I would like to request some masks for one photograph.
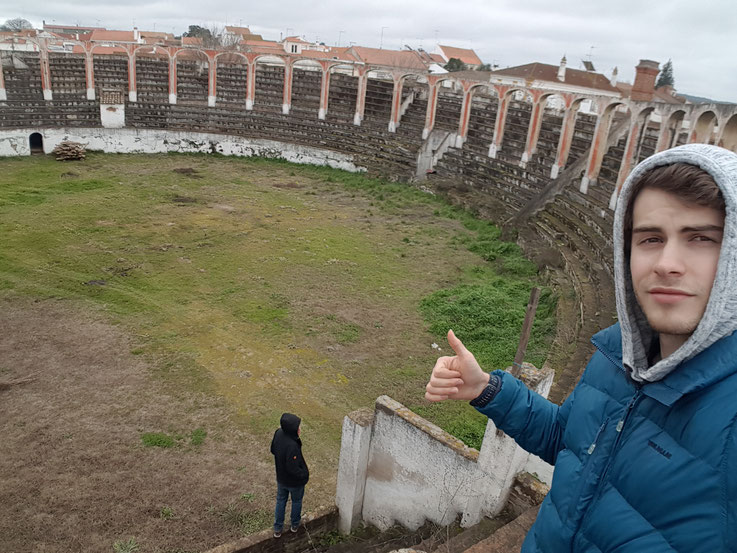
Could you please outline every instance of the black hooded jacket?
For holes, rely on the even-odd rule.
[[[302,443],[298,435],[301,419],[295,415],[285,412],[280,419],[281,428],[275,432],[271,445],[271,453],[274,455],[277,481],[282,485],[288,487],[296,487],[303,486],[309,481],[309,471],[301,451]]]

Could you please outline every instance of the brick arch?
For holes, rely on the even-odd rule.
[[[726,122],[721,132],[721,135],[718,141],[718,145],[734,152],[737,152],[737,113],[734,113]]]
[[[678,108],[668,111],[661,112],[661,127],[656,148],[656,152],[664,151],[676,145],[679,138],[679,131],[682,125],[683,121],[687,114],[687,110]]]
[[[710,143],[714,129],[718,126],[719,122],[716,110],[709,108],[705,108],[692,113],[691,120],[691,126],[688,143]]]

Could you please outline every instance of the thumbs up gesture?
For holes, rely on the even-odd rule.
[[[489,381],[489,374],[484,372],[479,365],[474,356],[455,335],[451,329],[448,333],[448,343],[456,354],[455,356],[444,356],[439,358],[434,366],[430,380],[426,387],[425,399],[432,401],[441,401],[446,399],[473,400],[481,394]]]

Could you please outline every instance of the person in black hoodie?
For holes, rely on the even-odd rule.
[[[277,481],[277,492],[275,513],[274,538],[280,537],[283,529],[287,499],[291,494],[291,532],[296,533],[299,527],[301,518],[301,509],[305,486],[309,479],[309,470],[301,452],[302,443],[299,437],[301,419],[294,414],[283,413],[280,422],[281,428],[276,430],[272,441],[270,451],[274,455]]]

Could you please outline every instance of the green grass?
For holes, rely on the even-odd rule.
[[[251,534],[269,527],[273,521],[273,513],[264,509],[242,509],[232,502],[220,512],[220,516],[225,524],[238,530],[241,534],[246,535]]]
[[[177,441],[174,436],[159,432],[150,432],[141,434],[141,439],[144,446],[149,447],[171,448],[177,446]]]
[[[413,187],[321,167],[297,166],[283,161],[199,155],[91,155],[83,162],[68,166],[45,156],[3,159],[0,192],[0,297],[56,298],[80,303],[121,325],[137,340],[130,351],[147,359],[155,375],[178,389],[221,396],[238,414],[237,422],[268,437],[283,411],[298,411],[326,451],[322,460],[333,459],[339,445],[341,418],[349,411],[372,404],[378,395],[390,394],[460,436],[480,426],[467,421],[475,415],[467,406],[425,406],[421,397],[437,352],[428,346],[434,341],[446,349],[444,333],[452,327],[488,369],[507,366],[513,357],[530,288],[541,283],[536,270],[515,244],[500,242],[498,228]],[[544,290],[527,360],[541,364],[554,332],[555,296]],[[173,447],[187,440],[154,432],[146,446]],[[200,428],[189,435],[190,445],[200,445],[207,435]],[[199,178],[173,171],[192,167]]]
[[[127,540],[118,540],[114,542],[112,548],[115,553],[135,553],[139,551],[140,547],[135,538],[131,538]]]

